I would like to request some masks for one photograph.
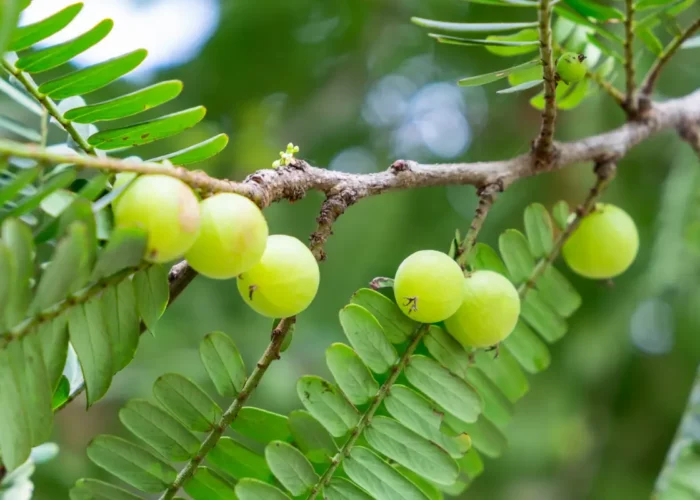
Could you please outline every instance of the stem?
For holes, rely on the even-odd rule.
[[[495,193],[500,190],[498,186],[493,189],[486,188],[481,191],[478,205],[468,231],[456,253],[456,260],[462,269],[466,269],[466,262],[471,251],[476,241],[478,235],[495,200]]]
[[[401,373],[408,363],[409,359],[428,330],[430,325],[424,323],[417,330],[413,338],[398,362],[391,368],[389,376],[380,388],[371,405],[362,416],[360,420],[342,447],[332,460],[330,465],[313,488],[308,496],[307,500],[312,500],[316,499],[322,488],[328,484],[345,457],[349,456],[350,452],[363,431],[370,425],[373,416],[388,394],[391,388]]]
[[[577,208],[575,217],[567,226],[565,230],[561,233],[555,242],[553,250],[545,257],[540,260],[535,267],[527,280],[519,286],[518,291],[521,300],[525,297],[530,289],[534,288],[537,281],[558,256],[564,244],[580,224],[583,218],[594,209],[595,205],[603,191],[613,179],[615,175],[616,165],[611,162],[600,163],[596,167],[597,181],[591,189],[589,194],[582,205]]]
[[[624,94],[601,76],[598,72],[588,71],[587,76],[593,81],[600,86],[600,88],[604,91],[617,102],[617,104],[624,107],[625,103],[625,94]]]
[[[201,463],[218,442],[221,437],[238,415],[241,409],[251,394],[255,390],[263,376],[272,362],[280,358],[280,349],[290,328],[296,321],[295,317],[284,318],[272,332],[272,339],[270,343],[237,397],[222,416],[214,428],[205,439],[196,455],[192,458],[180,472],[172,485],[161,495],[160,500],[168,500],[173,499],[180,489],[194,474]]]
[[[626,15],[624,20],[625,38],[624,50],[625,58],[626,87],[625,106],[628,112],[635,112],[637,107],[635,96],[635,72],[633,46],[634,36],[633,26],[634,8],[634,0],[625,0],[626,8]]]
[[[551,21],[551,6],[549,0],[540,0],[538,15],[539,25],[540,56],[543,68],[544,92],[545,105],[542,114],[542,122],[539,135],[535,142],[535,153],[537,161],[541,166],[551,162],[553,147],[554,126],[556,118],[556,77],[553,63]]]

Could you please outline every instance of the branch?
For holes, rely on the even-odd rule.
[[[479,202],[469,229],[465,237],[456,252],[455,258],[457,262],[463,270],[466,268],[466,263],[468,256],[472,249],[476,241],[477,237],[494,202],[496,197],[496,193],[501,192],[502,188],[497,185],[491,185],[479,191]]]
[[[326,259],[326,255],[323,247],[328,238],[333,234],[332,227],[334,223],[347,209],[350,205],[354,204],[358,198],[356,194],[348,189],[344,191],[333,195],[328,196],[322,205],[318,219],[317,217],[318,226],[315,232],[310,235],[310,249],[317,260],[322,261]]]
[[[641,91],[646,102],[647,101],[662,70],[666,64],[680,47],[684,41],[688,39],[692,34],[700,28],[700,18],[698,18],[683,32],[672,40],[667,46],[659,57],[654,63],[648,72],[641,86]]]
[[[180,489],[194,474],[201,463],[218,442],[224,433],[235,419],[243,406],[257,386],[272,362],[280,358],[280,349],[290,329],[296,321],[295,316],[281,320],[277,327],[272,331],[270,343],[239,394],[219,420],[213,430],[209,433],[196,454],[179,473],[172,485],[161,495],[160,500],[172,500]]]
[[[542,113],[542,122],[539,135],[535,142],[534,148],[538,167],[544,168],[551,163],[554,147],[553,143],[554,127],[556,116],[556,79],[553,61],[552,48],[551,16],[552,8],[549,0],[540,0],[538,15],[539,25],[540,56],[543,68],[544,92],[544,109]]]
[[[680,137],[687,142],[691,146],[698,156],[700,160],[700,123],[687,122],[680,125],[678,129]]]
[[[634,23],[633,19],[635,11],[634,8],[634,0],[625,0],[626,8],[626,13],[624,21],[625,39],[624,45],[626,84],[625,107],[628,112],[636,112],[635,85],[635,71],[633,47],[634,35]]]

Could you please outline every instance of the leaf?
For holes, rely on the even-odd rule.
[[[37,327],[36,335],[39,337],[43,349],[42,353],[51,387],[55,388],[60,378],[66,362],[68,347],[68,336],[67,313],[50,321],[42,323]]]
[[[337,447],[333,439],[326,429],[309,413],[303,410],[294,410],[289,415],[288,422],[292,437],[295,444],[305,455],[312,463],[318,463],[329,464],[331,459],[337,453]]]
[[[573,22],[577,25],[589,28],[597,34],[609,40],[617,43],[624,46],[624,39],[618,35],[607,30],[595,23],[588,20],[588,18],[575,11],[568,8],[561,4],[555,6],[553,10],[557,15],[565,18]]]
[[[70,394],[70,383],[66,377],[62,375],[56,388],[52,396],[52,408],[54,411],[59,407],[64,405],[68,399]]]
[[[318,476],[315,472],[311,464],[302,453],[292,446],[287,443],[280,441],[273,441],[266,446],[265,451],[265,457],[273,474],[292,495],[297,496],[308,493],[318,480]]]
[[[494,23],[464,23],[444,22],[416,17],[412,17],[411,20],[416,25],[426,28],[435,29],[451,33],[489,33],[519,30],[526,28],[537,28],[537,22]]]
[[[379,416],[375,416],[363,435],[372,447],[383,455],[422,476],[438,484],[450,485],[457,480],[459,469],[457,463],[442,449],[390,418]]]
[[[548,367],[551,359],[549,349],[531,329],[520,320],[511,334],[505,339],[504,344],[524,369],[531,373],[538,373]]]
[[[570,210],[567,202],[563,200],[559,200],[554,206],[552,210],[553,218],[557,225],[560,230],[565,230],[568,225],[568,221],[570,213]]]
[[[273,486],[257,480],[249,478],[244,478],[236,484],[235,492],[239,500],[291,500],[289,497],[277,488]]]
[[[468,477],[472,481],[483,473],[484,466],[482,458],[476,449],[471,449],[459,462],[462,473]]]
[[[264,457],[254,451],[232,439],[224,436],[209,453],[206,458],[215,466],[235,479],[254,478],[269,483],[273,481],[273,475]]]
[[[505,266],[505,265],[496,251],[485,243],[477,243],[474,248],[469,257],[468,262],[471,267],[476,270],[490,270],[509,277],[508,271]]]
[[[105,19],[99,23],[90,30],[75,38],[66,42],[33,52],[20,58],[15,64],[18,69],[30,73],[38,73],[52,69],[62,65],[68,62],[76,56],[84,52],[104,39],[112,30],[114,23],[111,19]]]
[[[0,188],[0,208],[9,201],[13,200],[25,187],[30,185],[36,178],[39,172],[39,169],[26,169],[18,173],[11,181]]]
[[[207,373],[214,383],[220,395],[233,398],[241,391],[247,378],[244,362],[233,340],[222,332],[212,332],[204,337],[200,345],[200,356]]]
[[[219,134],[211,138],[189,147],[172,153],[151,159],[149,162],[158,162],[166,160],[175,165],[187,165],[200,162],[210,158],[218,154],[227,146],[229,139],[226,134]]]
[[[147,234],[144,230],[137,228],[116,228],[112,233],[109,240],[100,253],[92,273],[91,280],[98,281],[128,268],[135,268],[140,264],[146,252]],[[159,285],[158,290],[161,296],[159,300],[162,301],[163,286]],[[148,274],[148,271],[142,271],[144,280]],[[149,318],[149,322],[155,322],[158,318]],[[151,283],[141,283],[143,287]],[[159,280],[159,276],[153,276]]]
[[[601,41],[596,38],[594,34],[589,33],[586,35],[589,42],[596,47],[603,53],[609,57],[613,59],[613,65],[615,61],[624,63],[624,58],[618,51],[614,50],[606,45]]]
[[[344,470],[351,479],[374,497],[384,500],[427,500],[426,496],[412,483],[378,456],[367,448],[356,446],[352,449],[349,457],[343,463]]]
[[[5,309],[10,299],[15,292],[15,276],[17,263],[15,258],[8,247],[0,241],[0,276],[4,276],[0,283],[0,332],[4,328]]]
[[[12,38],[13,31],[15,31],[21,9],[20,2],[19,0],[3,0],[3,4],[0,4],[0,14],[2,14],[0,17],[0,56],[2,56],[8,44]]]
[[[510,401],[514,403],[524,396],[529,391],[529,385],[526,377],[513,357],[508,348],[502,345],[500,351],[498,359],[494,361],[492,353],[478,352],[475,355],[476,365],[494,382]]]
[[[145,400],[132,399],[119,412],[119,418],[123,425],[167,460],[177,462],[189,460],[198,452],[200,446],[199,439],[188,430],[173,417],[160,408]]]
[[[198,467],[191,479],[185,483],[183,489],[191,496],[193,500],[236,500],[236,497],[233,486],[222,479],[213,471],[205,467]]]
[[[567,5],[583,16],[603,21],[613,20],[624,20],[624,14],[616,8],[601,4],[591,0],[564,0]]]
[[[5,326],[11,328],[24,319],[31,296],[30,281],[34,274],[34,265],[35,247],[30,230],[26,224],[14,218],[10,218],[5,220],[0,229],[2,234],[2,241],[14,257],[16,265],[15,269],[13,291],[5,308]]]
[[[152,332],[155,332],[155,327],[157,322],[165,311],[168,303],[169,297],[168,275],[164,267],[159,265],[152,265],[146,269],[135,274],[133,278],[133,282],[138,306],[139,314],[147,328]]]
[[[480,86],[505,78],[513,72],[524,69],[537,66],[541,63],[537,60],[534,60],[515,66],[494,72],[465,78],[459,80],[458,83],[461,86]]]
[[[138,496],[104,482],[91,479],[79,479],[74,487],[70,491],[70,500],[139,500]]]
[[[537,87],[544,84],[542,80],[532,80],[530,81],[524,82],[517,85],[502,89],[496,92],[498,94],[506,94],[515,93],[531,89]]]
[[[76,171],[72,169],[68,170],[64,170],[45,181],[34,194],[26,197],[21,201],[11,210],[0,217],[0,219],[8,217],[18,217],[28,213],[37,208],[43,200],[57,190],[66,188],[76,179]]]
[[[273,440],[288,441],[292,440],[291,434],[288,426],[287,417],[283,415],[254,407],[243,407],[240,411],[237,417],[231,425],[232,429],[244,436],[262,443],[268,443]]]
[[[88,457],[97,465],[139,490],[150,493],[156,493],[165,489],[176,479],[177,473],[171,466],[143,448],[115,436],[102,435],[93,439],[87,447]]]
[[[349,304],[340,311],[339,316],[341,325],[352,346],[363,361],[371,370],[377,373],[384,373],[397,361],[398,357],[396,351],[386,338],[383,328],[367,309],[356,304]]]
[[[103,150],[112,150],[126,147],[146,144],[178,134],[200,122],[206,114],[206,110],[203,105],[178,112],[155,119],[120,128],[98,132],[88,138],[88,144]]]
[[[404,342],[410,337],[420,324],[407,317],[393,301],[377,291],[366,288],[362,288],[355,292],[351,298],[351,303],[356,304],[363,307],[372,314],[382,327],[386,336],[392,344],[397,344]]]
[[[331,479],[330,484],[324,487],[325,498],[328,500],[373,500],[370,496],[351,482],[343,478],[335,477]]]
[[[491,381],[479,367],[472,367],[467,373],[466,381],[472,386],[483,399],[483,416],[501,429],[505,429],[509,423],[514,413],[514,409],[513,405],[503,393],[498,386]]]
[[[553,343],[560,339],[566,332],[568,328],[566,321],[557,315],[542,299],[540,293],[536,290],[530,290],[521,303],[521,315],[526,321],[535,330],[548,342]]]
[[[341,437],[356,425],[359,419],[357,411],[336,387],[319,377],[307,375],[300,378],[297,384],[297,393],[305,408],[335,437]]]
[[[18,89],[10,83],[0,78],[0,91],[16,102],[16,103],[37,116],[42,116],[43,112],[43,109],[34,98],[30,97],[27,93]]]
[[[485,47],[488,51],[498,56],[504,57],[508,57],[525,54],[538,50],[540,44],[538,31],[535,29],[526,29],[511,35],[494,35],[486,37],[488,42],[505,42],[506,46],[497,44]],[[515,43],[518,45],[510,45],[510,43]]]
[[[50,381],[43,357],[42,346],[38,335],[33,333],[15,341],[21,348],[21,355],[16,353],[23,366],[23,372],[19,375],[23,383],[20,393],[22,397],[30,433],[32,445],[37,446],[48,441],[51,436],[53,425],[52,399],[53,387]]]
[[[571,110],[578,106],[585,98],[588,95],[590,87],[588,80],[584,80],[576,84],[565,94],[563,98],[559,99],[556,106],[561,110]]]
[[[582,302],[582,298],[573,286],[555,267],[549,266],[545,271],[538,279],[536,285],[542,299],[559,315],[564,318],[570,317],[580,306]]]
[[[524,213],[524,223],[530,250],[532,255],[536,258],[541,258],[547,256],[552,252],[554,244],[554,237],[552,221],[546,208],[542,205],[538,203],[533,203],[527,207]]]
[[[472,422],[476,420],[481,412],[483,403],[480,397],[472,387],[463,380],[453,374],[433,360],[424,356],[415,355],[410,358],[409,363],[405,370],[405,374],[410,383],[446,410],[465,422]]]
[[[509,229],[500,235],[499,240],[499,249],[511,277],[515,284],[520,284],[528,279],[535,267],[535,261],[530,251],[528,242],[524,235],[515,229]]]
[[[202,432],[209,432],[221,418],[222,412],[218,405],[198,386],[190,380],[179,374],[165,374],[157,379],[153,387],[153,393],[158,402],[191,431]]]
[[[664,6],[668,4],[672,3],[676,0],[638,0],[635,4],[635,10],[640,11],[646,10],[646,9]]]
[[[664,50],[664,46],[659,39],[653,32],[651,29],[647,28],[647,29],[636,30],[635,33],[651,52],[658,57],[661,56]]]
[[[89,407],[105,395],[112,381],[113,371],[112,349],[103,314],[103,308],[101,297],[91,299],[87,303],[71,308],[68,313],[68,325],[70,340],[79,358],[86,385],[87,399],[87,406]]]
[[[515,55],[533,52],[539,47],[539,42],[535,41],[509,41],[507,36],[499,37],[495,35],[487,37],[486,39],[480,39],[464,38],[447,35],[434,34],[432,33],[428,35],[441,43],[454,45],[469,46],[483,46],[488,50],[498,55],[505,56]],[[536,31],[534,30],[525,30],[528,31]]]
[[[423,342],[430,354],[442,365],[459,377],[465,378],[469,369],[471,368],[472,362],[469,355],[462,345],[458,342],[442,328],[435,325],[431,325],[427,335],[423,338]]]
[[[83,3],[77,3],[68,6],[52,15],[36,23],[17,28],[15,31],[10,44],[8,50],[17,52],[30,47],[39,42],[46,39],[62,30],[73,20],[82,9]]]
[[[147,54],[146,50],[140,49],[135,51],[77,71],[42,84],[38,89],[39,93],[43,94],[55,99],[64,99],[69,97],[87,94],[105,86],[134,69],[144,60]]]
[[[507,447],[507,440],[500,430],[483,415],[474,423],[466,423],[459,421],[448,415],[445,418],[446,423],[456,431],[467,433],[470,437],[475,448],[489,457],[494,458],[500,457]]]
[[[24,126],[9,118],[0,116],[0,127],[28,141],[37,143],[41,141],[41,135],[33,129]]]
[[[368,369],[363,363],[355,351],[347,345],[340,343],[333,343],[326,351],[326,362],[330,371],[341,389],[352,403],[356,405],[360,405],[365,403],[378,392],[379,386]]]
[[[407,478],[415,485],[431,500],[444,500],[444,497],[441,491],[439,490],[437,485],[412,471],[401,466],[395,467],[403,476]],[[440,485],[443,486],[451,486],[449,485]]]
[[[22,399],[22,387],[21,376],[23,360],[21,356],[22,350],[19,341],[15,340],[7,345],[4,349],[0,349],[0,423],[0,451],[5,467],[11,472],[25,462],[29,457],[32,445],[32,438],[26,411]]]

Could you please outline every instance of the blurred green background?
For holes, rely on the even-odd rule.
[[[135,79],[95,92],[90,103],[157,79],[181,78],[186,88],[171,111],[203,103],[208,109],[207,122],[173,140],[142,148],[135,153],[145,158],[190,145],[216,131],[230,134],[231,145],[213,161],[196,166],[215,176],[239,180],[255,170],[268,167],[289,141],[302,147],[299,155],[315,165],[355,172],[382,171],[397,157],[432,162],[502,159],[526,152],[539,127],[539,113],[529,106],[526,94],[496,95],[503,82],[482,88],[460,89],[456,78],[495,70],[513,64],[479,49],[437,45],[408,20],[412,15],[451,21],[532,20],[532,10],[506,9],[452,0],[353,0],[159,1],[121,1],[136,21],[154,7],[179,10],[181,23],[201,17],[203,7],[214,18],[211,36],[187,42],[196,49],[187,62],[153,68]],[[640,228],[641,252],[633,268],[611,286],[582,280],[560,266],[584,296],[584,306],[571,318],[569,335],[552,347],[552,366],[530,380],[531,392],[516,406],[516,415],[508,432],[509,450],[499,460],[486,460],[486,471],[462,498],[515,499],[647,499],[678,422],[700,354],[697,277],[700,261],[692,221],[697,219],[700,190],[697,158],[670,132],[635,148],[620,166],[619,176],[604,198],[630,212]],[[252,399],[254,405],[284,413],[300,406],[295,389],[296,378],[308,372],[328,376],[323,353],[332,342],[344,340],[336,315],[355,290],[377,275],[392,275],[400,260],[420,248],[447,249],[456,228],[466,230],[477,200],[472,187],[448,187],[392,193],[362,201],[340,219],[328,244],[319,297],[299,319],[292,346],[270,370]],[[84,454],[88,441],[99,433],[125,434],[116,412],[129,397],[149,397],[152,383],[162,373],[177,370],[215,393],[199,360],[198,345],[203,335],[217,329],[233,336],[250,368],[269,341],[270,322],[256,315],[241,302],[234,281],[219,282],[199,277],[162,318],[155,338],[144,334],[135,362],[117,376],[107,397],[86,412],[82,398],[58,415],[54,438],[61,448],[60,458],[37,468],[35,499],[67,498],[67,491],[78,477],[106,477]],[[584,197],[594,178],[589,164],[518,182],[499,198],[479,239],[495,245],[502,230],[521,227],[526,204],[537,201],[549,207],[560,198],[574,205]],[[607,96],[596,93],[575,110],[561,113],[556,137],[569,141],[616,127],[625,117]],[[313,230],[322,195],[311,193],[298,203],[279,203],[265,210],[272,233],[289,233],[305,241]],[[697,87],[700,77],[697,54],[689,50],[676,58],[660,81],[660,97],[683,95]],[[160,36],[158,22],[149,23],[150,36],[167,47],[178,25]],[[104,16],[119,2],[103,2]],[[650,66],[650,55],[640,57],[641,68]],[[60,7],[50,1],[46,16]]]

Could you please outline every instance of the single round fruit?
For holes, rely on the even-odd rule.
[[[405,259],[398,268],[395,276],[394,291],[396,302],[404,313],[410,318],[422,323],[432,323],[442,321],[455,313],[462,301],[462,291],[463,273],[460,267],[454,260],[444,253],[432,250],[423,250],[414,253]]]
[[[148,236],[146,260],[158,263],[166,262],[183,256],[196,240],[200,222],[199,202],[190,188],[178,179],[163,175],[145,175],[135,179],[119,198],[119,202],[113,205],[113,209],[116,227],[134,227],[144,229]]]
[[[571,84],[579,82],[586,76],[587,66],[584,62],[586,58],[584,55],[571,52],[566,52],[560,56],[556,66],[556,71],[562,81],[563,81],[567,84]]]
[[[119,189],[128,184],[137,177],[137,174],[133,172],[119,172],[115,175],[115,179],[113,183],[112,191],[115,191]],[[112,205],[116,207],[117,204],[122,197],[126,189],[125,189],[112,201]]]
[[[483,270],[474,272],[463,279],[463,301],[455,314],[444,321],[449,333],[465,347],[484,348],[496,345],[508,337],[515,327],[520,313],[520,299],[517,291],[508,279],[495,272]]]
[[[267,245],[260,261],[250,269],[239,275],[237,282],[239,292],[246,303],[259,314],[273,318],[289,317],[300,313],[310,305],[317,293],[320,277],[318,263],[309,249],[299,240],[293,237],[284,235],[272,235],[267,238]]]
[[[637,254],[639,245],[639,238],[636,226],[632,218],[623,210],[613,205],[607,204],[597,204],[593,212],[583,218],[581,222],[563,247],[563,257],[570,268],[575,272],[585,277],[595,279],[608,279],[619,275],[628,269],[633,262]]]
[[[185,255],[188,262],[196,271],[208,277],[218,279],[228,279],[248,270],[260,261],[266,246],[268,237],[268,228],[267,223],[261,211],[252,201],[240,195],[229,193],[221,193],[208,198],[200,203],[200,227],[199,234],[195,242]]]

